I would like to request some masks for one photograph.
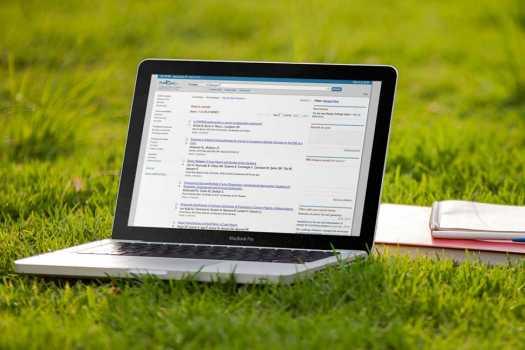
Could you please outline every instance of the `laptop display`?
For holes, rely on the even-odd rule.
[[[269,232],[341,236],[359,236],[360,232],[381,86],[381,81],[175,75],[153,74],[150,83],[144,124],[128,222],[128,226],[209,230]]]

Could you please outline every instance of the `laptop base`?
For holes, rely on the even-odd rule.
[[[138,241],[114,240],[107,239],[93,242],[53,252],[18,260],[15,263],[15,271],[24,274],[66,277],[89,278],[136,278],[141,276],[150,275],[163,279],[190,279],[205,282],[230,281],[233,279],[236,283],[290,283],[298,278],[306,276],[325,267],[344,261],[350,261],[367,256],[366,252],[347,250],[337,251],[337,256],[333,255],[323,259],[304,263],[291,263],[202,259],[196,259],[96,254],[81,254],[80,252],[113,242],[136,242]]]

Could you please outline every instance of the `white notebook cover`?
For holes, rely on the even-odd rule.
[[[521,235],[525,236],[525,207],[492,204],[463,201],[457,201],[452,200],[448,201],[434,202],[430,224],[433,237],[452,238],[505,239],[511,239]]]

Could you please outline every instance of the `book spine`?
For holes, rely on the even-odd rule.
[[[434,231],[439,229],[439,201],[437,201],[433,203],[431,212],[429,226],[431,231]]]

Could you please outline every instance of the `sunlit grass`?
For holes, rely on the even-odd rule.
[[[523,266],[489,267],[472,263],[457,266],[449,261],[412,260],[387,255],[349,266],[336,267],[292,286],[266,286],[206,285],[185,281],[160,282],[156,280],[80,282],[30,278],[13,275],[14,259],[110,236],[114,204],[137,62],[146,57],[230,59],[394,64],[400,73],[383,198],[385,202],[430,205],[434,200],[454,198],[525,205],[525,9],[520,1],[403,2],[333,1],[236,1],[74,2],[56,1],[3,1],[0,5],[0,235],[0,348],[140,347],[305,348],[488,348],[521,348],[525,342],[525,271]]]

